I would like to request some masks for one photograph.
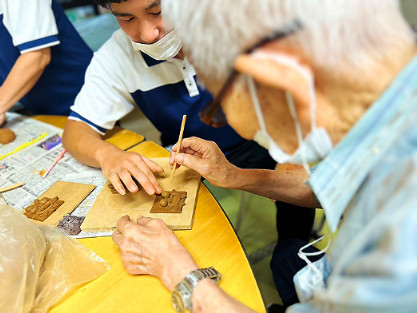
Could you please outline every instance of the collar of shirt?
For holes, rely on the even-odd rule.
[[[181,72],[184,79],[184,82],[187,89],[190,97],[194,97],[199,95],[199,91],[198,88],[197,83],[194,78],[196,74],[194,69],[192,65],[191,65],[186,57],[182,60],[176,58],[168,60],[157,60],[152,58],[152,57],[141,51],[135,46],[134,46],[132,41],[132,46],[134,50],[138,51],[142,57],[143,64],[147,67],[151,67],[167,62],[175,63]]]
[[[410,100],[417,92],[417,57],[415,57],[393,82],[380,98],[375,102],[342,140],[323,161],[318,164],[307,183],[312,189],[323,208],[331,231],[335,231],[346,208],[379,158],[400,134],[407,121],[414,114],[409,114],[417,109]]]

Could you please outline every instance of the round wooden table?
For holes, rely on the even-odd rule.
[[[239,301],[258,312],[266,312],[261,296],[245,253],[227,217],[222,209],[202,182],[198,194],[196,208],[192,230],[176,231],[175,233],[184,246],[189,250],[200,267],[214,266],[222,275],[221,288]],[[111,237],[100,237],[96,238],[79,239],[80,242],[95,252],[111,264],[111,269],[99,278],[70,292],[63,300],[48,312],[53,313],[128,313],[132,312],[149,313],[175,313],[171,303],[170,293],[157,278],[146,275],[142,276],[133,276],[126,273],[120,258],[118,249],[113,243]],[[132,146],[132,142],[140,142],[143,136],[119,128],[106,137],[108,141],[123,149]],[[168,157],[170,153],[153,142],[145,141],[129,149],[150,158],[163,157]],[[66,117],[39,116],[35,119],[61,127],[65,127]]]

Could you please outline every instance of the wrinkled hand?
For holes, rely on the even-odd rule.
[[[166,226],[162,220],[145,217],[139,217],[137,223],[131,222],[128,216],[123,216],[117,223],[117,227],[112,236],[114,242],[119,248],[122,261],[127,272],[134,275],[147,274],[158,277],[169,290],[173,290],[177,284],[187,275],[192,271],[198,268],[192,257],[170,229]]]
[[[183,140],[179,153],[177,153],[177,143],[172,149],[170,159],[170,165],[173,166],[175,160],[177,161],[177,165],[183,165],[196,171],[214,185],[227,188],[233,184],[236,177],[238,168],[229,162],[215,142],[205,140],[195,137],[191,137]]]
[[[135,152],[126,152],[115,147],[108,151],[98,160],[103,173],[106,178],[109,179],[117,191],[123,196],[126,192],[124,185],[130,192],[134,193],[139,190],[132,177],[140,184],[149,195],[158,194],[162,192],[162,189],[156,179],[154,173],[160,173],[164,171],[158,164]]]

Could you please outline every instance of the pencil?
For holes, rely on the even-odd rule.
[[[21,150],[22,150],[27,147],[39,141],[43,138],[49,134],[45,132],[46,133],[41,134],[40,136],[25,143],[24,143],[16,148],[12,151],[4,155],[0,155],[0,160],[1,160]]]
[[[183,115],[181,127],[179,136],[177,150],[177,154],[180,151],[182,140],[184,130],[186,121],[186,115]],[[172,183],[174,176],[176,168],[177,163],[175,159],[173,169],[171,177],[171,183]]]

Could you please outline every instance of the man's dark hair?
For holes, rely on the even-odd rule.
[[[128,0],[93,0],[97,5],[101,5],[103,7],[108,8],[111,3],[121,3],[126,1]]]

